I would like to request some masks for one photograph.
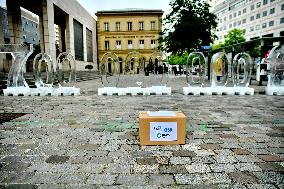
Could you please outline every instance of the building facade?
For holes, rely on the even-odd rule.
[[[215,42],[224,42],[226,36],[228,32],[234,28],[238,28],[245,31],[245,36],[247,41],[249,40],[256,39],[262,37],[275,37],[284,36],[284,0],[209,0],[210,5],[211,3],[213,13],[217,14],[218,22],[218,26],[215,34],[216,34],[218,38]]]
[[[68,52],[75,56],[77,70],[85,70],[86,65],[93,65],[95,68],[97,59],[96,21],[93,16],[89,14],[87,10],[81,6],[77,0],[32,0],[28,3],[24,0],[6,0],[6,10],[7,14],[5,21],[1,21],[1,26],[3,25],[7,27],[8,22],[8,30],[6,31],[0,30],[0,40],[3,41],[8,32],[9,39],[8,43],[20,44],[27,43],[39,44],[41,52],[49,54],[54,62],[56,61],[57,55],[61,52]],[[24,14],[20,9],[24,9],[36,15],[39,21],[35,22],[26,14]],[[0,68],[7,64],[7,59],[0,56]],[[33,35],[34,32],[36,36]]]
[[[135,51],[141,53],[146,64],[150,61],[150,57],[153,52],[157,51],[159,34],[162,30],[162,20],[163,10],[153,10],[127,9],[125,10],[99,11],[96,13],[97,19],[98,57],[98,61],[100,64],[103,55],[108,52],[114,52],[119,58],[120,65],[119,68],[119,72],[122,73],[125,67],[125,60],[129,52]]]

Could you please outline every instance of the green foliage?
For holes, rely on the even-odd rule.
[[[212,49],[212,51],[214,51],[224,46],[224,44],[222,43],[218,43],[220,44],[217,44],[213,45],[215,44],[211,45]]]
[[[163,21],[164,29],[159,40],[160,47],[159,48],[171,53],[180,55],[187,51],[192,51],[197,50],[203,45],[208,45],[212,41],[211,30],[217,27],[216,16],[212,13],[209,12],[209,4],[203,0],[172,0],[170,3],[171,8],[171,12],[167,15]]]
[[[185,65],[187,63],[188,53],[186,52],[181,55],[173,54],[169,56],[169,64],[174,65]]]
[[[241,30],[236,28],[231,30],[230,30],[226,36],[224,45],[226,46],[235,44],[247,41],[245,39],[243,30]]]

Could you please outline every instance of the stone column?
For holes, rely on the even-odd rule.
[[[71,15],[67,15],[66,22],[66,52],[67,52],[71,53],[75,58],[74,42],[74,32],[73,17]]]
[[[87,61],[87,45],[86,32],[86,28],[83,24],[83,46],[84,50],[83,48],[83,53],[84,59],[83,57],[84,60],[82,61]]]
[[[3,20],[0,20],[0,44],[4,44],[4,31],[3,24]],[[0,52],[0,72],[3,72],[4,70],[4,62],[3,60],[5,56],[5,54],[1,54]]]
[[[21,44],[23,43],[22,29],[21,12],[20,5],[14,1],[11,1],[7,0],[6,2],[7,8],[7,12],[9,28],[10,38],[10,43]]]
[[[54,19],[54,9],[53,4],[51,0],[47,0],[42,2],[42,20],[40,24],[43,26],[43,35],[43,41],[41,35],[41,45],[45,46],[44,47],[44,52],[50,55],[53,61],[55,62],[56,60],[56,55],[55,38]]]

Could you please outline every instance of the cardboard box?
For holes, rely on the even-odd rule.
[[[181,144],[185,144],[186,130],[186,116],[181,112],[170,112],[166,113],[152,112],[139,112],[139,120],[140,126],[139,131],[140,141],[140,145],[162,145]]]

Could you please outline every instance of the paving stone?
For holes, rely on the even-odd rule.
[[[150,165],[157,164],[158,163],[156,158],[152,157],[148,157],[144,158],[137,158],[136,160],[137,164],[142,165]]]
[[[30,184],[7,184],[9,185],[5,186],[5,189],[35,189],[39,186],[36,185]]]
[[[269,183],[273,184],[275,183],[277,185],[283,184],[284,176],[283,174],[276,172],[253,172],[253,173],[258,179],[258,183],[266,184]]]
[[[257,171],[261,171],[261,168],[255,164],[253,163],[238,163],[236,164],[235,165],[236,169],[240,171],[247,171],[252,172]]]
[[[232,163],[237,162],[236,158],[234,156],[226,155],[217,155],[216,158],[217,163],[224,163],[224,164],[228,163]]]
[[[185,167],[185,165],[164,165],[160,166],[160,173],[165,174],[163,173],[168,174],[179,174],[188,173]]]
[[[146,185],[147,183],[147,177],[144,175],[120,175],[117,177],[116,184],[129,185]]]
[[[173,175],[150,175],[149,178],[149,184],[152,185],[159,185],[157,186],[163,185],[163,186],[175,184],[174,183]]]
[[[248,189],[278,189],[272,184],[249,184],[247,185],[246,185]]]
[[[10,172],[17,171],[19,172],[27,170],[30,166],[31,165],[30,163],[18,162],[13,162],[7,165],[2,168],[3,171],[8,171]]]
[[[284,154],[284,148],[268,148],[267,150],[272,153],[277,154]]]
[[[263,161],[270,162],[277,162],[284,161],[283,159],[276,155],[258,155],[257,157],[261,158]]]
[[[179,151],[174,151],[173,156],[188,157],[194,157],[196,155],[193,151],[181,150]]]
[[[230,184],[231,182],[231,180],[229,176],[225,173],[206,173],[208,174],[203,174],[202,177],[203,182],[205,182],[207,184],[221,184],[225,183]]]
[[[284,167],[283,167],[279,164],[270,162],[266,162],[264,163],[258,163],[258,166],[264,171],[273,171],[280,172],[284,172]]]
[[[80,164],[79,167],[78,172],[85,173],[102,173],[105,167],[105,165],[103,164],[87,163],[89,164]]]
[[[58,164],[67,162],[68,161],[70,157],[68,156],[64,156],[53,155],[49,156],[46,160],[46,163]]]
[[[105,169],[104,172],[104,173],[108,173],[112,174],[116,173],[125,174],[130,174],[131,170],[131,166],[128,164],[124,165],[126,164],[118,164],[114,163],[112,164],[108,164]]]
[[[257,179],[252,173],[246,172],[238,173],[240,172],[232,172],[234,173],[229,173],[230,178],[231,178],[233,183],[246,184],[253,183],[257,183]]]
[[[206,173],[210,172],[210,167],[206,164],[193,164],[189,165],[185,165],[186,170],[190,173]]]
[[[251,153],[247,150],[245,149],[235,148],[237,149],[232,149],[235,154],[238,155],[248,155]]]
[[[29,182],[32,183],[37,184],[54,183],[58,183],[59,177],[61,176],[60,174],[52,173],[35,173],[37,174],[33,175]]]
[[[135,151],[131,152],[131,155],[134,157],[148,157],[153,155],[153,152],[147,151]]]
[[[65,185],[61,184],[43,184],[39,185],[40,186],[36,189],[64,189],[67,187]]]
[[[34,173],[28,172],[16,172],[14,173],[13,173],[9,175],[8,176],[5,180],[4,183],[28,183],[29,180],[33,177]]]
[[[157,162],[158,163],[164,165],[168,165],[169,163],[169,158],[168,157],[160,156],[156,158]]]
[[[264,154],[272,154],[266,149],[249,149],[247,150],[253,154],[257,154],[255,155],[261,154],[259,155]]]
[[[212,150],[221,149],[219,144],[201,144],[201,148],[206,150],[210,150],[208,149]]]
[[[87,182],[87,184],[103,185],[113,185],[115,181],[116,175],[104,174],[97,174],[93,175],[94,174],[90,175],[86,182]]]
[[[175,165],[184,164],[190,164],[192,161],[190,157],[171,157],[170,159],[170,163]]]
[[[238,161],[241,162],[246,162],[244,163],[249,162],[263,162],[261,159],[256,156],[252,155],[237,155],[235,156]]]
[[[76,184],[77,183],[85,183],[86,179],[87,179],[87,175],[81,174],[65,174],[61,175],[58,182],[61,183],[65,183],[67,184],[72,183]]]
[[[187,184],[188,185],[198,185],[203,182],[202,177],[198,174],[175,174],[174,176],[177,184],[183,185]]]
[[[158,164],[150,165],[142,165],[134,164],[133,168],[133,172],[136,173],[151,173],[158,174],[159,169],[159,165]]]
[[[215,156],[196,156],[198,157],[193,157],[192,160],[192,162],[196,163],[200,163],[211,164],[216,163],[216,161],[214,157]]]
[[[220,134],[219,136],[222,138],[240,138],[234,134]]]
[[[226,173],[235,172],[236,169],[233,164],[211,164],[210,167],[213,173],[214,172],[224,172]]]

